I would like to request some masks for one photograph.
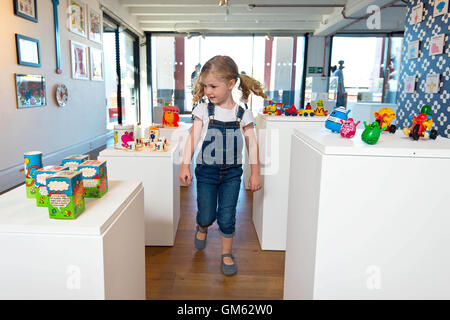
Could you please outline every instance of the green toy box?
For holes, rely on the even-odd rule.
[[[38,207],[48,207],[48,194],[46,184],[46,179],[55,173],[64,170],[68,169],[61,166],[46,166],[42,168],[35,171],[35,176],[36,178],[35,183],[35,187],[36,203]]]
[[[85,209],[85,205],[83,181],[81,172],[68,170],[64,170],[55,173],[46,179],[48,195],[48,209],[50,218],[57,219],[76,219]]]
[[[78,168],[78,171],[82,172],[83,178],[83,184],[86,190],[85,196],[89,198],[101,198],[107,192],[108,188],[107,174],[106,161],[92,160],[83,162]]]
[[[89,155],[72,155],[63,159],[61,165],[70,169],[68,170],[77,171],[79,165],[83,163],[84,162],[89,160]]]

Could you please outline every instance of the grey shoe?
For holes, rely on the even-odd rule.
[[[223,274],[227,276],[231,276],[235,274],[237,271],[237,267],[236,263],[232,254],[222,254],[222,270]],[[223,260],[224,257],[229,257],[233,259],[234,264],[230,265],[225,264]]]
[[[195,248],[198,250],[203,250],[206,246],[206,238],[205,236],[205,240],[201,240],[197,238],[197,234],[198,232],[202,233],[207,234],[207,229],[206,231],[202,231],[201,228],[200,230],[198,225],[197,225],[195,234],[194,239]]]

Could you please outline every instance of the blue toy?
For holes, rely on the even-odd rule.
[[[327,119],[325,123],[325,127],[335,133],[339,133],[342,125],[341,120],[345,121],[348,119],[348,115],[351,110],[348,110],[344,107],[335,107]]]

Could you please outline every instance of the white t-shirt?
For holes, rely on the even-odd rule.
[[[245,110],[240,124],[241,130],[242,135],[243,133],[242,128],[255,121],[252,112],[248,109],[246,109],[244,103],[239,103],[241,104],[236,104],[234,108],[230,109],[226,109],[219,106],[215,105],[214,119],[223,122],[227,122],[236,121],[238,108],[239,105]],[[192,114],[197,117],[203,121],[203,126],[201,136],[199,143],[196,147],[201,149],[201,147],[206,136],[209,123],[208,108],[208,103],[200,103],[193,109]]]

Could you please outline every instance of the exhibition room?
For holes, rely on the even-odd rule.
[[[1,0],[0,7],[2,51],[1,55],[0,96],[2,100],[1,135],[7,139],[0,160],[0,300],[450,300],[450,218],[449,211],[450,187],[450,45],[449,0]]]

